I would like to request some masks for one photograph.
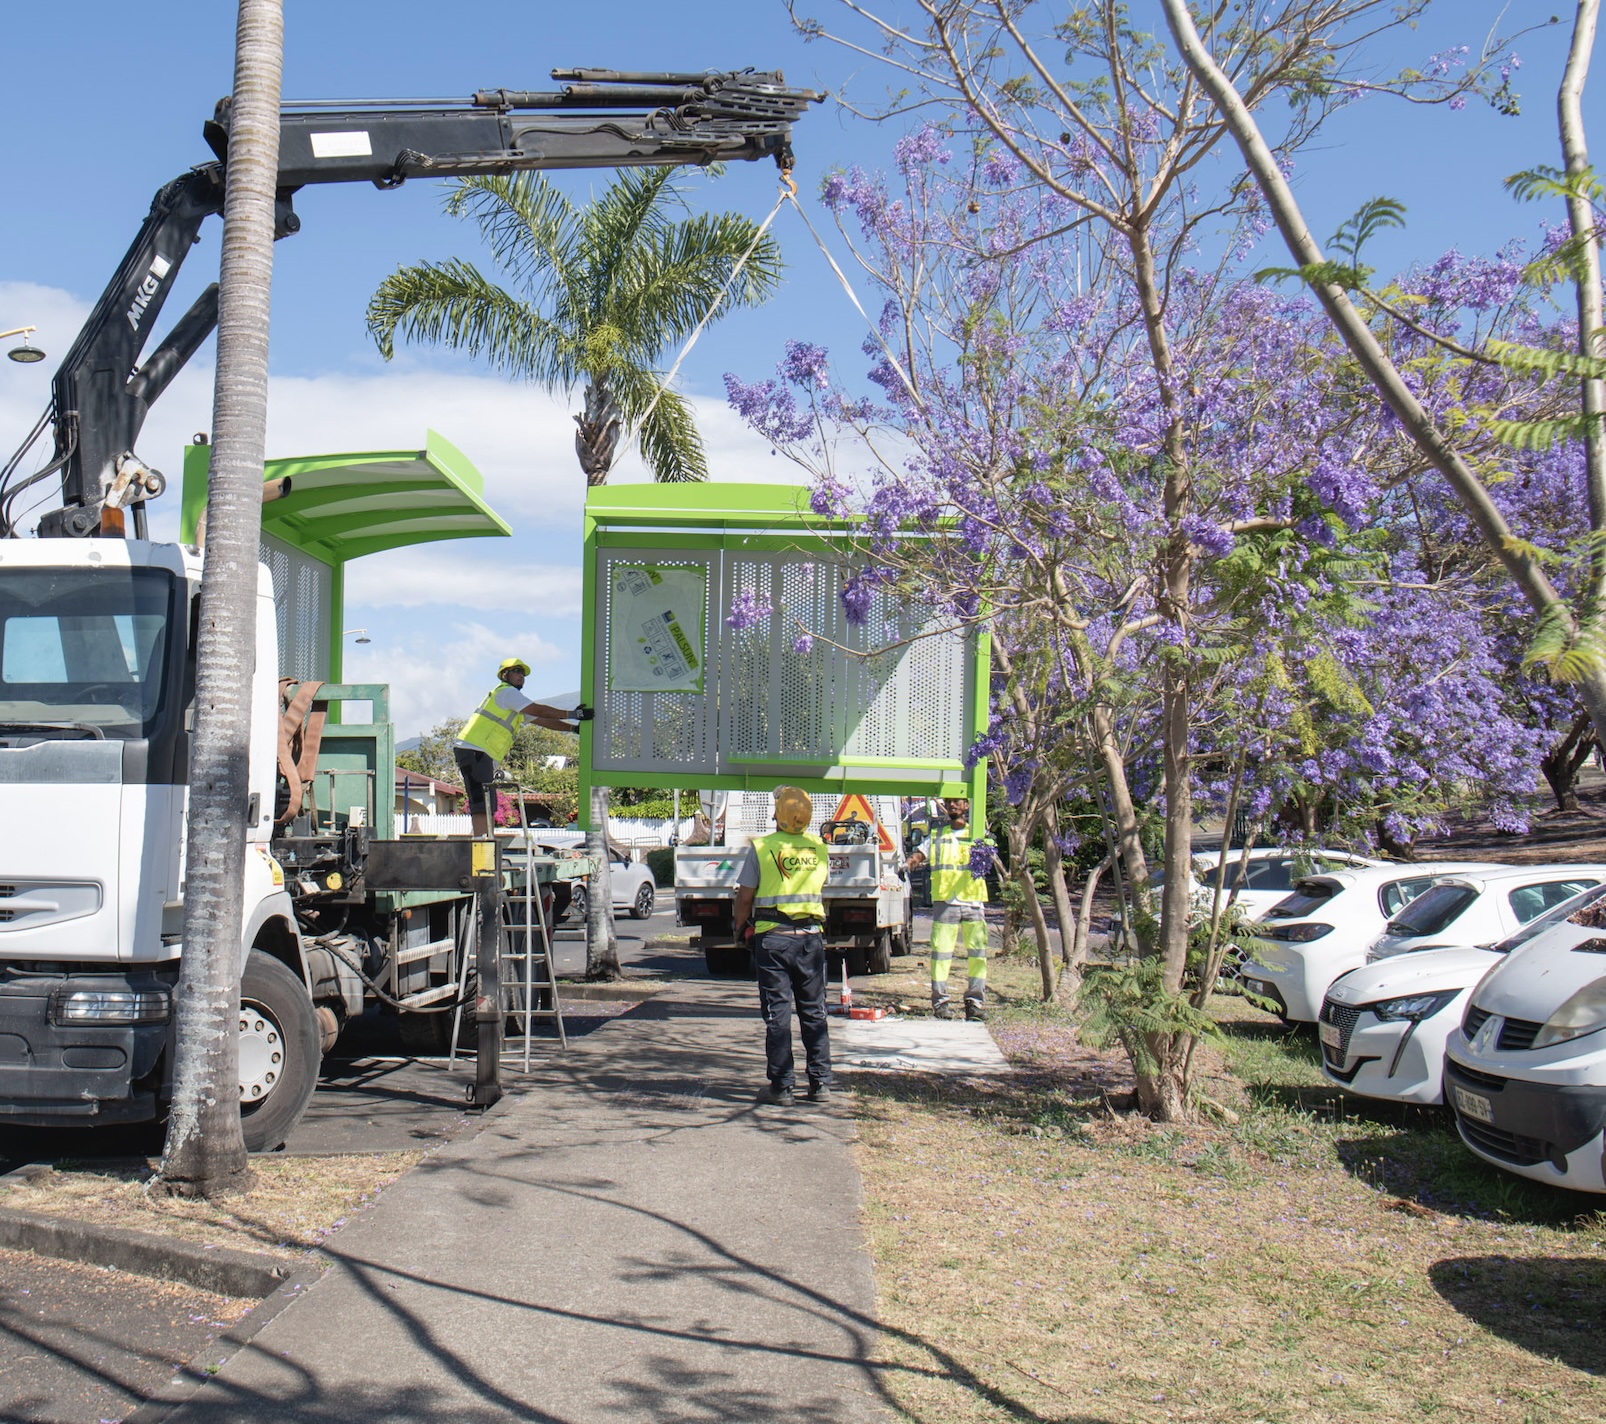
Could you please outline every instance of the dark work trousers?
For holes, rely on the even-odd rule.
[[[765,930],[755,941],[755,970],[759,988],[761,1012],[766,1022],[766,1050],[768,1079],[773,1086],[791,1088],[794,1083],[794,1058],[791,1028],[794,1000],[805,1049],[807,1073],[810,1083],[830,1084],[832,1076],[826,999],[826,959],[821,931],[776,929]]]

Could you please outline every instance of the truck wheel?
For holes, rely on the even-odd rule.
[[[873,974],[883,974],[890,973],[892,968],[893,934],[892,929],[883,929],[878,933],[875,941],[868,954],[868,973]]]
[[[240,1096],[243,1136],[249,1152],[264,1152],[279,1149],[300,1120],[316,1088],[321,1058],[321,1029],[305,986],[283,963],[259,949],[250,950],[242,980],[239,1022]]]
[[[847,972],[850,977],[861,977],[873,971],[871,967],[871,951],[863,946],[855,945],[844,950],[844,958]]]

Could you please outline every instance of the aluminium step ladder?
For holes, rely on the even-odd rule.
[[[517,783],[499,775],[496,786],[512,786],[518,810],[521,850],[515,855],[502,854],[506,866],[501,903],[501,985],[504,1008],[514,1019],[522,1019],[522,1069],[529,1072],[534,1020],[549,1020],[555,1024],[560,1045],[566,1051],[568,1044],[555,972],[551,924],[535,867],[522,793]],[[448,1061],[455,1064],[459,1048],[462,1017],[473,953],[471,917],[465,916],[460,934],[461,964]]]

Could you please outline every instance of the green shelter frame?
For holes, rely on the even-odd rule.
[[[585,509],[581,685],[597,716],[581,727],[580,798],[586,808],[592,785],[691,790],[769,790],[782,781],[812,792],[966,797],[985,805],[986,766],[964,767],[965,753],[988,724],[990,643],[985,633],[958,631],[906,597],[876,594],[867,626],[846,624],[838,601],[843,578],[856,563],[853,520],[822,518],[810,509],[807,489],[786,484],[714,483],[601,486],[589,490]],[[770,613],[744,628],[729,621],[739,601],[769,607]],[[674,635],[655,639],[660,619]]]

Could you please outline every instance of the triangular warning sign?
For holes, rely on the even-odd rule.
[[[853,792],[843,797],[830,819],[837,822],[854,821],[867,822],[875,826],[879,846],[884,853],[891,854],[894,848],[891,838],[886,828],[877,820],[866,797]]]

